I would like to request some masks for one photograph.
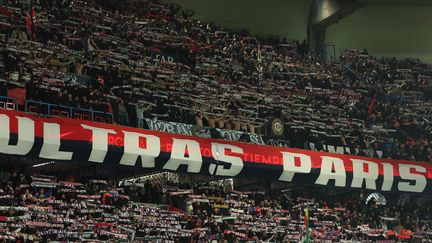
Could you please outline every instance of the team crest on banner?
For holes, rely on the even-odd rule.
[[[41,118],[15,111],[0,109],[0,154],[65,162],[73,161],[97,163],[136,168],[145,168],[152,171],[166,171],[226,177],[261,178],[288,183],[363,190],[378,192],[418,193],[431,191],[432,173],[432,164],[423,162],[380,159],[357,156],[262,145],[217,139],[175,134],[66,118]],[[274,187],[284,186],[275,183]]]
[[[271,118],[270,121],[270,137],[273,138],[278,138],[283,137],[284,133],[284,123],[282,119],[278,118]]]

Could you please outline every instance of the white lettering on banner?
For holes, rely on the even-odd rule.
[[[171,154],[170,158],[164,166],[163,169],[175,171],[179,168],[180,165],[187,165],[188,167],[187,172],[194,173],[199,173],[201,169],[202,162],[202,158],[200,150],[200,146],[198,142],[193,140],[172,138],[173,142]],[[188,154],[187,158],[185,154],[187,150]]]
[[[147,119],[145,119],[146,122],[148,126],[151,130],[173,133],[186,135],[193,136],[192,131],[192,129],[193,125],[180,123],[162,121]]]
[[[171,133],[187,135],[191,136],[195,135],[192,132],[194,125],[174,122],[169,122],[157,120],[145,119],[147,124],[151,130],[166,132]],[[224,129],[216,129],[224,140],[234,141],[238,141],[240,137],[243,133],[239,131],[228,130]],[[263,137],[259,134],[249,134],[252,143],[257,144],[265,144]],[[204,132],[210,136],[210,132],[208,128],[204,128],[199,130]]]
[[[25,117],[17,117],[18,123],[18,140],[16,145],[9,145],[10,135],[10,117],[4,114],[0,114],[0,153],[18,155],[24,155],[28,154],[31,150],[33,146],[35,137],[35,126],[33,120]]]
[[[335,186],[340,187],[345,187],[346,183],[346,174],[343,159],[333,157],[325,156],[320,157],[322,158],[321,168],[319,176],[314,184],[327,185],[329,180],[335,180]],[[334,167],[334,171],[333,173],[333,169]]]
[[[283,172],[279,179],[279,180],[284,181],[292,181],[293,177],[294,177],[295,173],[306,173],[306,174],[311,172],[312,164],[310,156],[303,154],[298,153],[282,152],[283,158]],[[296,166],[295,161],[295,157],[299,158],[300,164],[299,166]]]
[[[223,165],[219,165],[212,164],[209,166],[209,170],[210,174],[217,176],[235,176],[239,174],[243,168],[243,162],[242,158],[235,156],[226,155],[224,150],[228,149],[235,153],[243,154],[243,149],[239,147],[233,145],[216,143],[212,143],[211,146],[212,155],[216,161],[221,161],[226,162],[232,164],[227,170]]]
[[[289,144],[287,140],[279,139],[268,139],[265,144],[268,145],[272,146],[285,147],[289,147]]]
[[[167,134],[148,134],[137,132],[124,131],[120,127],[108,129],[82,124],[63,127],[79,141],[89,141],[93,144],[91,151],[84,150],[84,153],[91,152],[88,161],[102,163],[105,159],[112,160],[114,158],[106,158],[112,138],[114,146],[123,146],[124,152],[120,152],[121,161],[113,161],[122,165],[135,166],[140,156],[143,167],[150,168],[156,167],[156,158],[161,155],[162,148],[171,156],[162,168],[166,170],[178,171],[180,167],[187,166],[187,173],[201,173],[203,158],[201,152],[207,157],[212,156],[215,160],[209,160],[209,171],[203,173],[212,175],[233,177],[242,174],[243,167],[248,169],[246,162],[260,163],[264,166],[273,164],[284,167],[278,180],[287,182],[296,181],[295,174],[301,174],[315,178],[315,173],[312,174],[312,157],[320,155],[312,152],[297,150],[280,151],[282,158],[282,165],[278,148],[262,148],[264,152],[256,151],[261,147],[239,143],[225,144],[216,140],[175,138]],[[334,180],[337,187],[360,188],[371,190],[377,190],[377,182],[381,172],[383,180],[379,189],[383,191],[424,192],[429,182],[424,173],[430,174],[431,166],[415,162],[403,164],[397,161],[394,163],[378,161],[372,158],[364,160],[341,155],[337,157],[327,156],[321,156],[320,168],[316,163],[316,171],[321,170],[314,184],[328,186],[330,180]],[[33,119],[26,117],[16,116],[17,123],[11,125],[11,118],[15,115],[0,114],[0,154],[27,155],[53,160],[72,160],[74,152],[79,153],[74,146],[71,151],[60,151],[62,141],[70,136],[62,136],[61,124],[46,122],[37,118]],[[347,182],[346,170],[352,166],[352,183]],[[398,167],[400,180],[395,187],[394,167]],[[34,151],[40,146],[33,147],[35,141],[42,142],[40,151]],[[36,134],[43,137],[36,140]],[[11,129],[16,136],[11,137]],[[91,130],[91,138],[87,135]],[[108,134],[118,134],[114,137]],[[115,149],[116,154],[120,149]]]
[[[394,177],[393,169],[393,165],[389,163],[382,163],[383,167],[383,178],[382,191],[391,191],[393,185]]]
[[[168,56],[157,54],[156,57],[156,59],[160,61],[165,62],[167,61],[171,63],[174,62],[174,58],[170,56]]]
[[[61,140],[60,135],[60,125],[55,123],[44,123],[43,126],[43,145],[40,152],[39,157],[49,159],[67,160],[71,160],[74,152],[70,152],[60,151]]]
[[[342,146],[332,145],[323,144],[323,150],[330,153],[345,154],[345,152],[349,154],[359,154],[360,150],[359,148],[354,148],[354,151],[351,151],[350,147],[346,146]],[[309,149],[313,151],[318,151],[316,148],[315,143],[311,142],[309,142]],[[379,150],[375,150],[378,156],[378,158],[382,158],[383,152],[384,151]]]
[[[95,127],[86,125],[85,124],[81,124],[81,126],[85,129],[91,130],[92,132],[92,150],[88,160],[94,162],[102,163],[104,160],[106,156],[108,149],[108,134],[117,134],[114,130]]]
[[[239,141],[240,138],[243,133],[243,132],[231,130],[222,129],[218,129],[219,132],[221,136],[224,140],[235,141]],[[257,134],[248,134],[250,139],[250,142],[256,144],[265,144],[264,140],[261,135]]]
[[[327,151],[330,153],[334,153],[343,154],[345,153],[344,148],[345,147],[337,146],[327,145]],[[347,151],[348,153],[350,152],[348,151]],[[336,146],[336,150],[335,148]]]
[[[414,180],[415,182],[413,185],[409,182],[399,182],[398,185],[398,190],[400,191],[413,192],[423,192],[426,187],[427,183],[425,176],[424,176],[420,174],[413,174],[411,173],[411,169],[415,169],[416,172],[420,172],[424,173],[426,172],[426,168],[422,166],[411,164],[399,164],[399,170],[400,178],[404,180]]]
[[[356,188],[362,188],[363,184],[363,181],[365,181],[366,187],[367,189],[376,190],[376,180],[378,179],[379,173],[378,168],[378,164],[368,161],[355,159],[351,159],[351,160],[353,164],[353,178],[352,182],[351,187]],[[364,171],[364,165],[368,165],[368,172]]]
[[[121,159],[120,164],[134,166],[136,163],[139,155],[141,157],[142,167],[150,168],[155,167],[155,159],[160,153],[160,141],[159,137],[152,135],[148,135],[139,133],[123,131],[124,135],[124,153]],[[139,145],[139,138],[146,138],[146,148],[141,148]]]

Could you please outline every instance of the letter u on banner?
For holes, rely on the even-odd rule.
[[[5,114],[0,114],[0,153],[18,155],[24,155],[28,154],[31,150],[33,146],[35,137],[35,129],[34,122],[32,119],[24,117],[17,117],[18,123],[18,138],[17,145],[9,145],[10,135],[10,117]]]

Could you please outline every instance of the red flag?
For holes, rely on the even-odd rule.
[[[26,19],[26,23],[27,31],[31,39],[33,40],[35,36],[36,24],[36,13],[35,9],[33,5],[33,0],[31,2],[31,4],[27,13]]]
[[[19,19],[14,13],[10,11],[6,8],[0,7],[0,15],[6,16],[6,17],[15,19]]]
[[[374,106],[375,106],[377,95],[375,94],[369,106],[368,111],[368,117],[372,114]]]
[[[104,85],[104,76],[102,75],[97,75],[97,79],[99,84],[102,85]]]
[[[169,205],[168,208],[169,211],[174,212],[178,214],[187,215],[187,213],[171,205]]]
[[[24,104],[26,100],[26,89],[24,88],[15,88],[13,89],[9,89],[7,93],[8,95],[8,97],[15,98],[17,101],[19,105],[24,105]]]

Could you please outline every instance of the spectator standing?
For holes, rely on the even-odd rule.
[[[118,101],[117,109],[118,119],[119,124],[124,125],[130,124],[129,123],[129,117],[128,115],[126,106],[123,100],[124,99],[120,99],[119,103]]]
[[[136,115],[137,121],[137,127],[139,128],[143,128],[143,124],[145,120],[144,119],[144,112],[145,112],[147,107],[142,103],[137,103],[135,106]]]

